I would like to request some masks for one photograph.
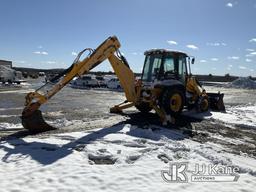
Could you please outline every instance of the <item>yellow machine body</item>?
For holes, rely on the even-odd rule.
[[[116,36],[112,36],[105,40],[97,49],[93,50],[88,48],[79,53],[73,64],[66,70],[51,81],[55,81],[49,89],[47,85],[52,83],[47,83],[35,91],[27,94],[25,103],[25,107],[22,113],[22,125],[27,129],[34,133],[46,131],[54,129],[44,121],[40,109],[39,111],[40,106],[46,102],[57,93],[75,77],[84,75],[97,66],[105,60],[109,61],[115,73],[118,78],[126,96],[126,101],[111,108],[110,112],[120,112],[124,109],[134,106],[142,112],[148,112],[153,108],[159,116],[161,121],[165,123],[169,121],[174,123],[175,119],[172,115],[180,112],[185,104],[184,92],[190,92],[193,96],[191,100],[196,102],[199,98],[203,98],[208,102],[207,93],[203,90],[202,90],[194,78],[187,75],[184,87],[184,90],[180,91],[182,87],[179,82],[175,80],[178,84],[177,86],[167,87],[162,85],[154,87],[152,82],[149,87],[141,80],[136,81],[134,73],[130,68],[125,58],[121,54],[119,50],[120,46],[120,43]],[[91,52],[86,58],[81,61],[79,60],[81,56],[86,50]],[[208,103],[204,103],[204,108],[208,110]]]

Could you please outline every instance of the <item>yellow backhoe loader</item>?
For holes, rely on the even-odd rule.
[[[196,79],[191,74],[190,65],[194,63],[194,58],[184,53],[176,51],[171,51],[163,49],[153,49],[145,52],[145,61],[140,81],[136,80],[133,72],[130,68],[127,61],[124,56],[120,53],[119,49],[121,45],[116,36],[112,36],[105,40],[98,48],[94,50],[90,48],[85,49],[79,53],[72,65],[62,73],[52,79],[34,92],[31,92],[26,95],[25,107],[22,113],[22,123],[23,127],[34,133],[55,129],[44,121],[39,107],[45,103],[71,81],[74,77],[84,75],[97,66],[107,58],[110,62],[115,73],[118,78],[126,96],[126,101],[111,108],[109,112],[120,112],[124,109],[134,106],[141,112],[146,113],[154,109],[160,118],[160,121],[165,124],[169,122],[175,123],[175,118],[180,114],[184,107],[190,109],[194,108],[198,111],[207,111],[209,107],[218,110],[225,110],[223,99],[224,94],[216,93],[207,93]],[[88,56],[80,62],[80,57],[87,51],[89,52]]]

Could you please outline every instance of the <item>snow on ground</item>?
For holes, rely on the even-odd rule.
[[[227,87],[239,88],[244,89],[256,89],[256,82],[252,80],[248,77],[239,77],[239,78],[228,84]]]
[[[46,138],[40,138],[30,137],[9,139],[0,143],[0,156],[2,161],[0,161],[0,175],[1,179],[0,186],[0,190],[7,191],[148,191],[217,191],[254,191],[256,183],[256,160],[252,158],[241,156],[226,152],[222,146],[209,142],[202,144],[187,138],[181,131],[167,129],[155,126],[149,126],[147,130],[128,124],[122,124],[102,129],[92,130],[84,132],[76,132],[52,135]],[[189,162],[188,174],[190,175],[193,170],[196,163],[210,163],[238,167],[240,177],[237,182],[229,182],[225,183],[219,182],[183,183],[168,183],[163,180],[161,176],[161,170],[169,170],[168,162]]]
[[[21,129],[22,127],[21,123],[16,124],[12,123],[8,123],[4,122],[5,123],[0,123],[0,130],[4,130],[17,129]]]
[[[0,140],[0,191],[129,191],[232,191],[254,191],[256,184],[256,158],[240,152],[234,153],[230,147],[207,137],[205,142],[188,137],[180,130],[172,130],[161,127],[150,125],[145,129],[126,123],[116,125],[118,121],[123,123],[126,117],[105,115],[105,108],[102,109],[103,113],[98,116],[90,115],[94,107],[90,109],[88,104],[106,100],[98,98],[100,94],[94,94],[95,91],[89,91],[85,94],[81,91],[80,95],[83,95],[82,102],[77,104],[79,109],[72,109],[76,118],[66,118],[69,113],[64,113],[67,109],[58,108],[54,105],[54,111],[46,110],[44,115],[49,123],[57,127],[77,131],[56,133],[37,136],[28,136],[23,138],[11,137],[7,139]],[[239,180],[235,182],[206,182],[196,183],[192,182],[186,183],[166,183],[161,176],[161,171],[169,169],[168,162],[187,162],[189,167],[188,174],[190,176],[195,164],[200,163],[224,165],[239,168]],[[214,119],[219,120],[227,124],[252,128],[256,128],[256,106],[251,104],[227,106],[227,113],[209,112],[200,114],[193,112],[184,112],[184,114],[199,118]],[[3,120],[0,124],[0,130],[17,129],[21,128],[19,121],[6,123],[5,119],[10,118],[23,108],[18,105],[6,102],[0,106],[0,116]],[[210,137],[218,137],[219,141],[227,140],[234,145],[244,144],[246,138],[226,137],[220,134],[210,133]],[[25,90],[2,91],[8,94],[18,93],[22,94]],[[62,97],[67,98],[79,97],[77,93]],[[87,114],[79,116],[76,110]],[[86,96],[90,96],[90,103],[85,103],[87,101]],[[60,102],[67,104],[70,102],[65,100]],[[111,98],[106,91],[106,97]],[[91,101],[94,97],[96,102]],[[113,103],[118,103],[114,99]]]
[[[16,110],[23,109],[23,107],[17,107],[9,108],[11,107],[7,108],[0,108],[0,111],[12,110]]]
[[[5,90],[1,90],[1,93],[15,93],[19,94],[26,93],[24,94],[31,92],[35,91],[33,90],[35,89],[16,89],[18,90],[13,89],[11,90],[7,89]]]
[[[62,118],[56,119],[53,121],[45,121],[49,124],[56,128],[60,128],[61,129],[64,127],[72,130],[75,126],[76,128],[81,127],[85,127],[88,129],[103,127],[107,127],[113,125],[113,122],[119,122],[125,119],[125,117],[116,115],[118,116],[103,117],[101,118],[94,118],[93,120],[91,119],[84,118],[80,120],[67,120],[66,118]]]
[[[231,107],[227,109],[226,113],[210,112],[212,113],[212,117],[211,118],[217,119],[225,122],[228,123],[244,126],[242,127],[248,127],[255,128],[256,130],[256,106],[237,106],[235,107]]]
[[[255,128],[256,130],[256,105],[242,105],[240,106],[231,106],[226,107],[226,111],[225,113],[221,112],[207,111],[209,112],[201,113],[197,113],[194,111],[189,111],[184,112],[184,114],[190,116],[201,119],[216,119],[221,121],[227,124],[233,124],[241,126],[245,128],[247,127],[250,128]]]
[[[117,115],[109,116],[98,118],[96,117],[92,119],[88,118],[84,118],[79,120],[73,119],[74,120],[69,120],[64,117],[62,113],[62,111],[57,111],[55,112],[48,112],[42,115],[45,117],[50,118],[50,120],[46,120],[47,123],[56,128],[63,129],[63,128],[72,130],[80,128],[85,128],[90,129],[102,127],[107,127],[112,125],[116,123],[113,122],[120,122],[126,119],[125,118],[124,116]],[[21,123],[0,122],[0,131],[11,131],[24,129]],[[10,118],[11,117],[17,117],[17,115],[0,115],[2,118],[6,117]]]

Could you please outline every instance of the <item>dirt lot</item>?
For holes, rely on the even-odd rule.
[[[110,107],[123,101],[124,97],[123,92],[104,89],[92,89],[82,90],[66,87],[46,104],[41,107],[46,121],[59,129],[39,134],[33,135],[21,127],[21,121],[19,117],[23,108],[24,98],[27,93],[42,84],[39,80],[34,80],[22,88],[1,88],[0,95],[0,175],[1,179],[0,188],[9,191],[28,191],[32,189],[39,189],[39,191],[116,191],[120,190],[133,191],[140,189],[144,191],[188,191],[237,191],[253,191],[256,185],[256,170],[255,166],[256,158],[256,105],[255,90],[235,89],[211,86],[205,87],[209,92],[225,92],[226,113],[222,113],[211,111],[200,113],[185,110],[178,120],[176,125],[162,126],[156,114],[150,113],[144,116],[133,108],[126,110],[124,114],[120,115],[108,113]],[[238,170],[235,175],[236,180],[230,180],[226,182],[205,182],[195,183],[191,181],[185,184],[164,182],[161,176],[162,170],[168,170],[168,164],[187,162],[188,166],[187,175],[190,179],[196,165],[200,164],[234,168]]]
[[[106,127],[110,127],[117,124],[129,123],[145,129],[149,125],[161,126],[156,115],[151,113],[146,117],[139,113],[133,108],[126,110],[124,115],[109,114],[110,107],[123,101],[124,97],[122,92],[103,89],[87,89],[83,90],[66,87],[45,105],[40,108],[44,114],[45,120],[59,128],[58,130],[32,136],[35,137],[46,137],[50,134],[54,134],[66,132],[72,132],[90,129]],[[211,118],[211,113],[203,114],[209,117],[204,120],[184,115],[179,119],[176,126],[169,126],[170,129],[181,131],[186,135],[192,139],[202,143],[210,141],[223,145],[227,151],[238,154],[245,154],[252,157],[256,157],[256,153],[255,149],[256,139],[255,125],[247,126],[244,124],[230,124],[225,122],[225,120]],[[29,133],[22,128],[19,117],[23,108],[24,98],[27,92],[40,85],[41,81],[35,80],[31,80],[28,85],[18,88],[5,88],[0,90],[0,126],[1,124],[0,135],[2,140],[12,137],[23,137]],[[206,90],[210,92],[215,92],[220,91],[225,93],[224,99],[227,109],[238,106],[245,106],[256,103],[255,90],[244,90],[210,86],[206,86]]]

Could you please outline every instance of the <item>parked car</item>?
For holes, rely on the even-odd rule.
[[[83,75],[85,76],[80,77],[75,80],[74,79],[73,85],[75,86],[90,87],[98,87],[99,85],[97,79],[92,76],[87,75]]]
[[[97,82],[98,80],[98,85],[101,87],[106,87],[107,86],[107,82],[103,76],[96,76]]]
[[[107,83],[107,87],[111,89],[121,89],[120,81],[116,78],[114,78],[110,79]]]
[[[39,72],[39,76],[45,76],[45,73],[43,72]]]

